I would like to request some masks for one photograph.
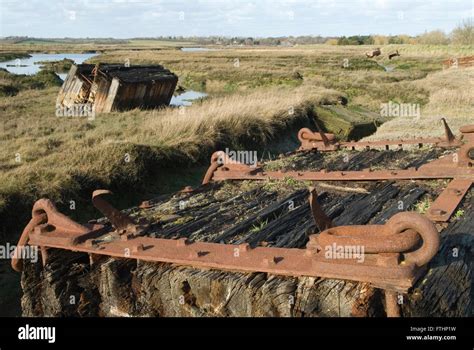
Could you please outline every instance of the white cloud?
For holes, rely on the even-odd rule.
[[[428,30],[439,29],[449,31],[464,18],[473,15],[472,0],[455,0],[451,1],[433,0],[256,0],[54,0],[43,1],[5,0],[0,3],[0,36],[19,35],[50,37],[121,37],[175,35],[277,36],[288,35],[348,35],[377,33],[386,34],[395,34],[399,33],[416,34]],[[178,22],[180,12],[184,12],[184,20]]]

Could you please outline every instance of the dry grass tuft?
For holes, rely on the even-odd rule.
[[[461,69],[453,68],[430,74],[426,78],[418,80],[412,83],[415,87],[426,89],[429,93],[429,101],[421,109],[421,116],[419,119],[411,117],[398,117],[385,123],[378,129],[377,133],[367,138],[372,140],[389,138],[391,139],[404,138],[412,136],[417,137],[442,136],[444,132],[440,118],[445,117],[454,133],[457,133],[460,126],[474,123],[474,67]]]

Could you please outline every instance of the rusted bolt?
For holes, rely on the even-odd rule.
[[[282,258],[284,257],[275,257],[275,256],[271,258],[264,258],[262,261],[263,266],[272,266],[277,264],[284,259]]]
[[[132,249],[133,254],[134,253],[137,253],[143,251],[144,249],[144,248],[143,244],[136,244],[138,245],[134,245]]]
[[[121,233],[120,238],[122,241],[126,241],[130,240],[133,236],[130,234],[128,234],[124,233],[126,234],[122,234]]]
[[[244,244],[240,244],[238,247],[239,252],[247,252],[251,250],[251,248],[249,244],[247,243],[242,243]]]
[[[209,254],[209,252],[207,251],[193,251],[189,253],[189,258],[200,258]]]
[[[461,191],[457,189],[451,189],[450,192],[455,195],[458,196],[462,195],[462,191]]]
[[[437,216],[445,215],[447,212],[444,210],[437,208],[433,208],[429,210],[430,214]]]
[[[192,259],[199,258],[199,252],[195,251],[191,251],[193,252],[190,252],[188,256]]]
[[[36,226],[34,229],[34,234],[43,234],[48,232],[49,225],[47,224],[43,224]]]
[[[262,265],[267,267],[275,264],[274,258],[264,258],[262,261]]]
[[[188,243],[188,242],[187,238],[180,238],[176,240],[176,246],[179,247],[185,247]]]

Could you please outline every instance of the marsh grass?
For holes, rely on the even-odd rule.
[[[469,68],[452,68],[433,73],[424,78],[413,82],[411,86],[423,89],[428,95],[428,101],[422,105],[420,118],[406,117],[397,117],[383,124],[374,135],[371,136],[367,139],[372,139],[417,137],[438,136],[444,135],[444,130],[441,121],[442,117],[446,118],[451,129],[457,135],[460,126],[474,123],[474,67]]]
[[[86,204],[89,200],[90,192],[99,187],[119,189],[122,193],[144,191],[154,182],[156,190],[167,173],[207,165],[212,152],[223,147],[257,150],[272,142],[297,125],[306,123],[311,116],[315,106],[321,103],[336,103],[340,95],[334,91],[316,87],[304,89],[273,88],[213,98],[184,109],[170,108],[152,111],[133,110],[128,112],[97,115],[94,121],[78,118],[56,118],[54,105],[57,89],[22,91],[16,96],[0,100],[2,115],[0,138],[0,214],[5,216],[21,204],[29,207],[38,197],[46,196],[66,207],[71,199]]]
[[[448,46],[440,48],[436,47],[403,45],[383,47],[383,53],[399,48],[401,56],[389,62],[385,57],[374,60],[364,59],[364,53],[369,47],[304,46],[293,48],[236,48],[205,52],[185,52],[163,46],[158,50],[149,42],[126,45],[108,45],[102,55],[93,58],[92,62],[124,62],[128,58],[132,64],[162,64],[179,75],[181,86],[207,91],[211,97],[183,110],[169,108],[153,111],[136,110],[97,116],[94,122],[79,118],[59,118],[55,116],[54,102],[59,88],[46,85],[39,90],[28,84],[19,84],[12,78],[5,78],[4,83],[17,88],[16,96],[0,97],[0,219],[23,224],[34,201],[43,195],[66,207],[70,199],[77,199],[83,219],[90,214],[85,208],[90,206],[90,192],[98,187],[115,189],[130,200],[123,206],[128,206],[140,192],[155,193],[163,189],[174,190],[183,183],[177,179],[198,181],[213,150],[225,147],[259,149],[287,137],[289,131],[308,120],[314,112],[315,106],[339,103],[341,96],[349,99],[350,108],[364,107],[377,114],[381,104],[391,100],[404,103],[418,103],[423,106],[423,113],[435,115],[444,113],[466,119],[470,114],[468,104],[473,101],[468,89],[472,71],[443,72],[441,61],[448,57],[472,53],[472,48]],[[392,135],[390,125],[394,125],[393,136],[414,128],[392,121],[379,128],[377,135]],[[58,52],[71,49],[71,44],[54,47]],[[386,72],[383,66],[389,64],[396,67],[392,72]],[[421,132],[434,129],[429,121]],[[130,50],[131,45],[141,45],[139,50]],[[87,46],[76,46],[74,50],[82,50]],[[26,44],[15,48],[25,51]],[[198,173],[192,179],[186,173]],[[349,67],[342,65],[347,58]],[[198,166],[200,171],[188,170]],[[80,214],[67,213],[75,217]]]

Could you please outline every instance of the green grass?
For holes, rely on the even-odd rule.
[[[53,71],[47,70],[43,70],[34,75],[16,75],[0,69],[0,97],[9,97],[14,96],[21,91],[36,89],[36,90],[45,89],[51,87],[58,87],[62,85],[62,81]]]
[[[65,59],[54,61],[41,61],[35,62],[35,64],[39,64],[41,69],[45,70],[49,70],[53,71],[57,73],[66,73],[69,71],[71,67],[74,63],[74,61],[70,59],[64,58]]]
[[[28,53],[22,52],[0,52],[0,62],[4,62],[14,60],[18,58],[26,58],[31,57]]]
[[[83,218],[90,214],[90,192],[99,187],[108,187],[131,196],[127,205],[143,196],[176,189],[187,181],[197,184],[212,152],[222,147],[270,149],[275,143],[284,148],[291,146],[298,127],[302,126],[315,114],[324,122],[322,126],[344,138],[359,138],[370,131],[382,103],[393,102],[432,104],[433,87],[423,83],[427,77],[442,72],[441,59],[462,52],[456,47],[441,48],[438,53],[426,55],[424,51],[404,46],[397,46],[402,55],[389,62],[385,59],[369,60],[363,56],[368,47],[334,47],[326,45],[291,48],[244,48],[202,52],[183,52],[174,48],[152,49],[157,42],[136,40],[122,44],[65,43],[62,47],[47,44],[44,48],[80,51],[86,48],[105,49],[104,54],[93,58],[91,62],[123,62],[128,58],[132,64],[162,64],[179,75],[179,84],[186,88],[209,92],[209,98],[186,109],[185,116],[172,109],[157,111],[133,111],[97,116],[96,120],[57,118],[54,113],[58,84],[51,72],[44,72],[32,77],[17,77],[0,71],[1,98],[0,161],[0,219],[14,221],[17,226],[23,225],[32,203],[43,195],[58,201],[63,209],[71,199],[76,199],[81,209],[72,216]],[[18,220],[9,220],[9,216],[20,212],[25,214]],[[384,64],[395,65],[394,72],[385,72]],[[348,107],[337,105],[343,98],[348,100]],[[17,154],[21,155],[21,162],[14,161]],[[123,161],[126,154],[130,155],[130,162]],[[200,175],[184,176],[189,171]],[[343,65],[345,58],[349,63],[349,68]],[[26,44],[15,44],[19,50]],[[129,49],[140,46],[139,51]],[[321,105],[333,104],[330,108]]]
[[[55,100],[58,88],[49,88],[45,90],[28,89],[21,91],[15,96],[2,99],[0,107],[4,110],[1,116],[0,146],[0,216],[5,224],[2,228],[6,230],[19,222],[18,212],[26,218],[33,202],[40,197],[48,197],[58,202],[60,208],[66,208],[70,200],[75,200],[80,210],[68,214],[76,218],[90,206],[90,195],[93,190],[103,187],[117,191],[122,196],[129,199],[124,206],[135,204],[145,195],[178,189],[171,180],[183,187],[190,178],[182,175],[192,171],[194,178],[191,182],[195,184],[201,179],[213,151],[222,147],[261,149],[286,133],[288,128],[302,126],[309,120],[315,105],[332,98],[335,103],[338,97],[337,93],[322,89],[305,90],[273,89],[211,99],[187,108],[182,115],[180,110],[170,108],[159,111],[133,111],[98,115],[92,122],[84,118],[58,118],[55,114]],[[289,115],[290,105],[295,113]]]

